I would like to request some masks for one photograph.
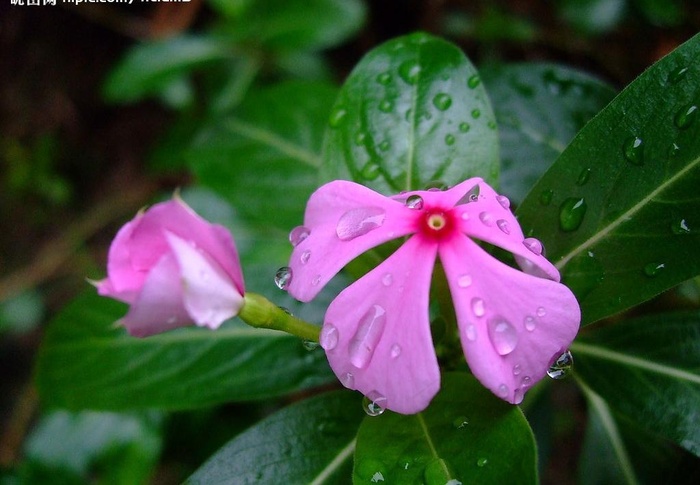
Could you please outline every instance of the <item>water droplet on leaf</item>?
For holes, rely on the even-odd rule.
[[[291,282],[292,278],[292,269],[289,267],[282,267],[276,272],[275,276],[274,281],[277,287],[282,290],[286,290]]]
[[[378,148],[382,151],[388,151],[390,147],[391,147],[390,142],[385,140],[380,143],[379,142]]]
[[[473,119],[478,119],[481,115],[481,111],[478,109],[474,109],[471,111],[471,115]]]
[[[697,115],[698,107],[695,105],[686,105],[679,110],[676,114],[674,118],[674,122],[677,127],[681,129],[685,129],[691,126],[695,122]]]
[[[400,77],[407,83],[411,85],[417,84],[420,78],[421,72],[421,68],[419,64],[416,60],[407,60],[400,65],[398,69]]]
[[[479,86],[481,81],[478,75],[474,74],[468,78],[467,84],[469,88],[473,89]]]
[[[577,186],[582,186],[586,184],[590,178],[591,170],[590,168],[584,168],[580,173],[576,182]]]
[[[465,133],[469,131],[470,129],[470,124],[466,122],[463,122],[459,124],[459,131],[463,133]]]
[[[635,165],[643,165],[643,151],[644,147],[642,138],[636,137],[631,137],[624,141],[623,148],[623,153],[626,160]]]
[[[383,333],[386,320],[386,317],[384,308],[375,304],[361,318],[356,332],[349,343],[348,349],[349,353],[350,361],[354,366],[360,369],[366,367],[371,360],[377,345]]]
[[[466,427],[469,424],[466,416],[458,416],[458,417],[454,419],[452,423],[454,427],[458,429],[462,429]]]
[[[488,320],[488,333],[492,344],[497,353],[502,356],[507,355],[514,351],[517,345],[519,338],[517,330],[515,328],[508,320],[501,316],[496,316]]]
[[[691,231],[685,219],[681,219],[671,225],[671,229],[673,233],[678,235],[685,234],[689,234]]]
[[[379,84],[383,85],[387,85],[391,82],[392,78],[391,74],[387,72],[383,73],[380,73],[377,77],[376,79]]]
[[[541,193],[539,198],[540,204],[546,206],[550,204],[552,200],[554,193],[554,191],[550,189],[546,189]]]
[[[682,66],[675,69],[670,72],[668,78],[668,82],[674,84],[676,83],[685,77],[689,69],[690,68]]]
[[[645,265],[643,270],[645,275],[649,277],[654,277],[658,275],[665,267],[665,263],[652,262]]]
[[[341,107],[336,107],[332,112],[329,118],[329,123],[330,127],[334,128],[338,128],[343,122],[347,114],[347,110]]]
[[[337,346],[339,339],[339,334],[337,328],[333,324],[326,322],[323,326],[321,330],[319,338],[319,342],[321,346],[324,350],[329,351],[333,350]]]
[[[551,378],[557,380],[562,379],[568,375],[572,371],[573,367],[573,357],[570,351],[567,350],[556,358],[554,362],[547,371],[547,375]]]
[[[339,239],[343,241],[349,241],[366,234],[375,229],[383,225],[385,217],[385,211],[377,207],[364,207],[349,210],[342,215],[336,226],[336,233]]]
[[[361,170],[361,176],[366,180],[376,180],[380,173],[380,169],[379,165],[371,161],[365,164]]]
[[[450,146],[454,145],[455,141],[456,141],[455,136],[451,134],[447,134],[444,139],[446,144],[446,145]]]
[[[477,466],[481,468],[482,467],[486,466],[488,463],[488,459],[486,458],[479,458],[477,461]]]
[[[441,111],[445,111],[450,108],[452,102],[452,98],[448,94],[444,93],[438,93],[433,99],[433,103],[436,108]]]
[[[559,214],[560,228],[565,232],[573,231],[579,228],[584,218],[588,206],[583,198],[570,197],[566,199],[561,205]]]
[[[297,226],[290,231],[289,236],[289,240],[292,246],[295,247],[307,238],[310,234],[310,230],[303,226]]]
[[[394,106],[392,101],[391,100],[387,100],[385,99],[380,102],[379,106],[379,110],[385,113],[387,113],[391,112]]]

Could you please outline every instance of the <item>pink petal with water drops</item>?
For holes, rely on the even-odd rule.
[[[190,324],[192,321],[182,302],[182,291],[179,265],[172,254],[166,254],[153,266],[144,283],[141,291],[126,316],[117,322],[124,326],[131,335],[139,337],[145,337]]]
[[[415,229],[415,221],[421,214],[408,208],[401,202],[386,197],[356,183],[345,181],[334,181],[323,186],[313,193],[307,204],[303,226],[307,229],[308,234],[295,246],[291,256],[289,265],[292,275],[286,288],[292,296],[302,301],[308,301],[315,297],[325,284],[350,261],[366,251],[387,241],[407,235]]]
[[[460,330],[460,337],[467,361],[473,374],[496,395],[512,403],[519,403],[528,389],[543,377],[552,361],[568,348],[578,331],[580,320],[580,310],[575,297],[567,287],[554,281],[533,276],[508,266],[489,255],[473,241],[466,237],[458,237],[441,246],[439,253],[452,294]]]
[[[532,238],[525,238],[518,222],[511,210],[509,201],[506,197],[498,194],[486,183],[479,183],[479,197],[474,201],[459,205],[456,210],[461,231],[469,236],[494,245],[513,253],[520,267],[527,273],[559,282],[560,276],[556,268],[542,255],[541,243],[538,252],[535,242]]]
[[[166,238],[177,261],[180,269],[180,279],[182,286],[183,303],[192,320],[199,326],[206,326],[212,329],[218,328],[224,321],[237,315],[244,303],[242,294],[238,291],[233,282],[220,266],[209,255],[178,236],[166,231]]]
[[[437,248],[435,244],[425,243],[418,237],[412,237],[388,259],[342,292],[331,304],[327,312],[320,340],[331,366],[341,382],[347,387],[371,396],[379,405],[400,413],[411,414],[424,410],[439,389],[440,381],[439,369],[432,342],[428,314],[429,287]]]

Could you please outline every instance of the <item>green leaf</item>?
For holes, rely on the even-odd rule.
[[[322,352],[305,350],[298,339],[282,333],[250,328],[236,321],[227,322],[217,331],[189,327],[141,339],[128,336],[124,330],[113,326],[127,311],[124,304],[98,296],[91,289],[65,307],[48,328],[38,356],[37,383],[43,402],[50,406],[77,409],[84,408],[118,410],[140,408],[186,409],[232,401],[258,400],[283,395],[333,380]]]
[[[317,172],[321,162],[320,155],[323,132],[337,89],[326,84],[316,83],[290,82],[249,94],[234,115],[214,120],[203,129],[186,156],[192,168],[202,184],[214,190],[232,203],[248,221],[266,227],[282,228],[285,232],[302,222],[306,200],[317,187]]]
[[[369,417],[364,420],[358,433],[353,476],[353,483],[360,484],[379,482],[409,484],[448,484],[465,483],[493,484],[511,483],[516,476],[519,484],[537,483],[536,453],[533,435],[520,409],[498,399],[470,375],[458,373],[443,374],[442,389],[425,411],[414,415],[403,415],[387,412],[378,417]]]
[[[498,123],[501,149],[501,167],[500,188],[514,204],[519,204],[533,185],[552,164],[581,128],[615,96],[615,91],[605,83],[585,73],[559,65],[546,63],[525,63],[508,65],[496,65],[480,69],[481,76],[491,99]]]
[[[564,283],[569,285],[579,299],[584,324],[624,310],[700,273],[700,197],[697,188],[700,183],[700,121],[696,121],[700,99],[700,34],[658,62],[631,84],[598,115],[586,125],[529,194],[517,212],[525,232],[542,239],[547,249],[547,255],[561,271]]]
[[[106,100],[113,102],[132,102],[165,89],[194,69],[206,63],[232,57],[231,49],[225,42],[213,37],[183,35],[162,40],[140,44],[133,47],[109,74],[103,87],[103,94]]]
[[[421,32],[390,41],[374,49],[363,58],[345,82],[329,120],[329,126],[324,143],[324,163],[321,176],[326,180],[344,179],[357,181],[385,194],[407,190],[424,189],[428,184],[453,185],[469,177],[480,176],[493,183],[498,177],[498,140],[494,116],[485,91],[475,68],[457,46]]]
[[[363,413],[357,396],[344,390],[311,398],[288,407],[269,417],[232,440],[214,455],[187,480],[187,484],[235,483],[240,485],[265,483],[311,484],[316,485],[349,483],[352,455],[355,445],[355,436]]]
[[[700,406],[700,311],[657,315],[623,322],[587,333],[570,347],[576,360],[576,374],[592,391],[601,396],[615,412],[634,421],[641,427],[667,438],[700,457],[700,429],[697,422],[697,410]]]

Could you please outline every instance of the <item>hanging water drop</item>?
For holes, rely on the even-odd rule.
[[[383,333],[386,320],[386,317],[384,308],[375,304],[361,318],[356,332],[349,343],[348,350],[351,363],[356,367],[361,369],[367,366],[371,360],[377,345]]]
[[[483,299],[476,297],[471,300],[471,307],[472,311],[476,317],[483,317],[485,313],[485,305]]]
[[[510,201],[507,197],[502,195],[495,196],[497,201],[503,208],[508,210],[510,207]]]
[[[686,105],[679,110],[676,114],[674,118],[674,122],[677,127],[681,129],[685,129],[692,125],[696,121],[698,108],[696,105]]]
[[[457,283],[458,287],[462,288],[466,288],[472,285],[472,278],[471,276],[467,274],[462,274],[464,275],[459,276],[457,280]]]
[[[544,249],[542,243],[538,239],[534,238],[526,238],[523,242],[526,248],[534,254],[538,256],[542,255]]]
[[[510,230],[507,221],[503,219],[499,219],[496,223],[497,227],[505,234],[508,235],[510,234]]]
[[[488,320],[488,331],[489,337],[494,348],[499,355],[504,356],[509,354],[514,351],[518,343],[519,338],[517,330],[515,328],[508,320],[501,316],[496,316]]]
[[[377,228],[383,225],[385,217],[385,211],[377,207],[365,207],[363,208],[351,209],[343,214],[337,224],[336,229],[336,233],[339,239],[343,241],[348,241],[364,235]]]
[[[382,394],[377,391],[372,391],[363,397],[363,409],[367,415],[373,417],[381,415],[385,411],[387,404],[387,400]]]
[[[337,346],[339,339],[339,334],[337,328],[333,324],[326,322],[323,326],[321,330],[319,338],[319,342],[321,346],[324,350],[329,351],[333,350]]]
[[[635,165],[643,165],[643,151],[644,147],[642,138],[637,137],[631,137],[626,139],[623,145],[623,154],[626,160]]]
[[[289,236],[289,240],[292,246],[295,247],[307,238],[310,234],[310,230],[303,226],[297,226],[290,231]]]
[[[305,250],[300,256],[300,261],[302,265],[305,265],[309,260],[311,256],[311,251],[309,250]]]
[[[568,375],[572,371],[573,367],[573,358],[571,352],[567,350],[556,358],[547,371],[547,375],[551,378],[557,380],[562,379]]]
[[[289,267],[280,267],[275,275],[274,280],[277,287],[282,290],[286,290],[291,282],[292,278],[292,269]]]
[[[448,94],[442,93],[438,93],[433,99],[433,103],[436,108],[441,111],[445,111],[450,108],[452,102],[452,98]]]
[[[417,84],[420,78],[421,72],[421,68],[419,64],[416,60],[407,60],[400,65],[398,69],[400,77],[407,83],[411,85]]]
[[[415,194],[410,196],[406,200],[405,205],[410,209],[417,210],[421,210],[424,206],[424,202],[422,197]]]
[[[561,230],[567,232],[573,231],[579,228],[584,218],[587,208],[587,204],[583,198],[572,197],[567,199],[560,205],[559,221]]]

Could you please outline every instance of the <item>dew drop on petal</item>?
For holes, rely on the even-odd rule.
[[[366,234],[383,225],[385,218],[385,211],[377,207],[364,207],[349,210],[342,215],[337,224],[336,229],[336,233],[339,239],[343,241],[349,241]]]
[[[410,209],[416,210],[420,210],[424,208],[424,203],[423,198],[418,195],[413,195],[409,196],[406,200],[405,205]]]
[[[568,375],[572,371],[573,367],[573,357],[570,351],[567,350],[556,358],[547,371],[547,375],[551,378],[557,380],[562,379]]]
[[[391,346],[390,353],[391,358],[394,359],[398,358],[401,354],[402,350],[401,346],[396,343]]]
[[[480,317],[484,316],[485,312],[485,305],[483,299],[476,297],[471,300],[471,307],[472,311],[476,317]]]
[[[324,350],[329,351],[333,350],[337,346],[339,339],[339,334],[337,328],[333,324],[326,322],[323,326],[321,330],[319,338],[319,342],[321,346]]]
[[[372,358],[374,352],[383,332],[386,320],[386,317],[384,308],[375,304],[368,310],[360,320],[357,330],[349,343],[348,351],[349,351],[350,362],[356,367],[360,369],[366,367]]]
[[[300,259],[301,264],[307,264],[311,256],[311,252],[310,250],[306,250],[301,254]]]
[[[505,384],[501,384],[498,388],[498,395],[503,398],[507,397],[508,395],[509,390],[507,386]]]
[[[513,375],[516,376],[520,375],[522,371],[522,369],[521,365],[517,364],[513,366],[512,372],[513,370]]]
[[[307,238],[310,234],[310,230],[303,226],[297,226],[290,231],[289,236],[289,240],[291,245],[295,247]]]
[[[536,327],[537,323],[534,317],[530,315],[529,315],[524,318],[524,325],[526,330],[530,332],[534,331]]]
[[[536,255],[542,255],[544,249],[542,243],[538,239],[534,238],[526,238],[523,242],[526,248]]]
[[[387,399],[382,394],[377,391],[372,391],[363,397],[363,409],[367,415],[373,417],[381,415],[386,409],[387,403]]]
[[[502,195],[498,195],[497,197],[496,195],[496,199],[499,203],[504,209],[509,209],[510,207],[510,201],[507,197]]]
[[[479,214],[479,218],[482,223],[490,228],[493,224],[493,219],[490,213],[484,211]]]
[[[522,387],[525,388],[526,388],[532,385],[532,380],[530,376],[524,376],[522,379]]]
[[[314,277],[311,282],[312,286],[316,286],[320,283],[321,279],[321,275],[319,274]]]
[[[347,372],[341,376],[340,379],[342,385],[347,388],[353,390],[355,389],[355,383],[354,376],[351,372]]]
[[[471,276],[467,274],[463,274],[458,277],[457,282],[458,287],[462,288],[466,288],[472,285],[472,278]]]
[[[510,230],[508,224],[508,222],[504,219],[498,219],[496,223],[498,228],[506,235],[510,234]]]
[[[468,324],[465,330],[465,335],[468,341],[475,341],[477,336],[477,332],[475,326],[472,324]]]
[[[517,330],[515,328],[508,320],[501,316],[496,316],[488,320],[488,325],[487,325],[489,337],[494,348],[499,355],[504,356],[509,354],[514,351],[517,345],[519,338]]]
[[[274,281],[277,287],[282,290],[286,290],[291,282],[292,278],[292,269],[289,267],[282,267],[275,273]]]
[[[536,311],[536,315],[539,317],[543,317],[546,315],[546,311],[544,307],[538,307]]]
[[[387,273],[385,274],[384,274],[381,280],[383,286],[388,287],[392,285],[393,283],[393,276],[391,273]]]

